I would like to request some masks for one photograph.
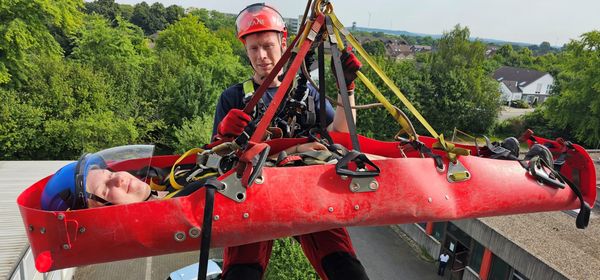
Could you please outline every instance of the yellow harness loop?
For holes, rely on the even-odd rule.
[[[196,153],[200,153],[204,151],[203,149],[199,148],[194,148],[184,153],[174,164],[171,169],[171,171],[169,175],[169,181],[172,187],[178,190],[182,189],[183,187],[176,182],[175,177],[175,169],[178,164],[184,159],[188,157],[190,155]]]

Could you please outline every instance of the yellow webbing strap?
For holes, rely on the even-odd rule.
[[[254,84],[252,79],[247,79],[243,84],[244,98],[246,98],[249,96],[253,95],[253,94],[255,91]]]
[[[194,180],[198,180],[206,178],[211,176],[215,176],[219,175],[218,172],[212,172],[203,175],[199,177],[195,177]],[[166,195],[163,199],[167,199],[171,198],[184,189],[177,189],[179,190],[170,193]]]
[[[367,62],[373,69],[381,78],[384,82],[396,95],[409,110],[421,123],[428,131],[434,138],[440,138],[438,134],[424,118],[401,92],[372,59],[353,36],[353,35],[349,33],[337,18],[335,14],[332,12],[328,14],[331,18],[336,29],[340,30],[348,41]]]
[[[359,78],[365,85],[374,95],[377,99],[392,116],[402,127],[407,132],[411,131],[410,126],[404,118],[398,113],[394,107],[383,95],[371,81],[361,72],[357,70],[357,74]],[[412,138],[416,137],[416,135],[410,135]],[[416,138],[411,140],[417,140]]]
[[[431,146],[435,149],[440,149],[446,151],[448,155],[449,160],[454,163],[456,163],[457,159],[457,155],[462,155],[466,156],[470,155],[470,151],[466,149],[457,147],[452,143],[446,142],[442,133],[440,135],[437,142],[436,142]]]
[[[432,136],[439,141],[433,145],[447,152],[449,157],[452,162],[456,162],[456,155],[469,155],[470,151],[466,149],[455,147],[453,143],[448,143],[444,140],[443,135],[438,134],[433,128],[401,92],[383,71],[373,60],[351,33],[350,34],[332,11],[328,14],[331,18],[336,30],[336,37],[339,37],[337,30],[341,32],[347,40],[367,62],[384,82],[395,94],[409,110],[421,123],[428,131]],[[386,108],[389,112],[388,106],[391,105],[388,100],[382,101],[385,99],[381,93],[377,94],[377,89],[373,85],[362,73],[358,72],[357,74],[361,80],[374,94]],[[338,39],[338,46],[344,47],[340,43],[342,39]],[[397,113],[393,113],[392,116],[396,117]],[[369,87],[369,84],[373,86],[373,88]]]
[[[204,150],[200,148],[194,148],[184,153],[173,165],[171,169],[171,171],[169,175],[169,181],[172,187],[178,190],[182,189],[183,187],[176,182],[174,173],[175,169],[180,162],[187,157],[192,154],[199,153],[203,152]]]
[[[359,70],[357,72],[357,76],[374,95],[376,98],[392,116],[402,127],[407,132],[411,131],[410,125],[407,122],[396,110],[392,104],[383,95],[371,81]],[[343,51],[344,49],[344,45],[338,29],[334,27],[334,31],[337,42],[338,50]],[[417,140],[415,135],[410,135],[411,138],[416,138],[411,140]]]

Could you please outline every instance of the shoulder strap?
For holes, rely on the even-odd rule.
[[[254,83],[252,79],[248,79],[243,83],[244,99],[245,100],[252,96],[254,93],[255,92]]]

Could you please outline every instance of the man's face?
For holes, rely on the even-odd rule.
[[[272,70],[282,55],[282,49],[285,47],[282,43],[279,33],[275,32],[267,31],[265,32],[260,32],[251,34],[245,37],[247,54],[254,69],[255,73],[254,75],[255,81],[261,83]]]
[[[88,193],[92,193],[101,198],[115,205],[132,203],[144,201],[150,194],[150,189],[149,185],[127,172],[114,172],[104,169],[93,169],[88,171],[86,178],[86,188]],[[89,207],[97,207],[102,205],[98,202],[89,199]]]

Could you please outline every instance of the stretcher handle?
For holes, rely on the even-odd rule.
[[[380,168],[367,158],[366,155],[355,150],[351,150],[339,160],[336,164],[336,174],[343,176],[347,176],[360,178],[369,177],[374,177],[380,175]],[[348,164],[351,162],[355,162],[357,166],[357,170],[355,171],[348,169]],[[375,169],[376,170],[369,170],[365,168],[365,163]]]

